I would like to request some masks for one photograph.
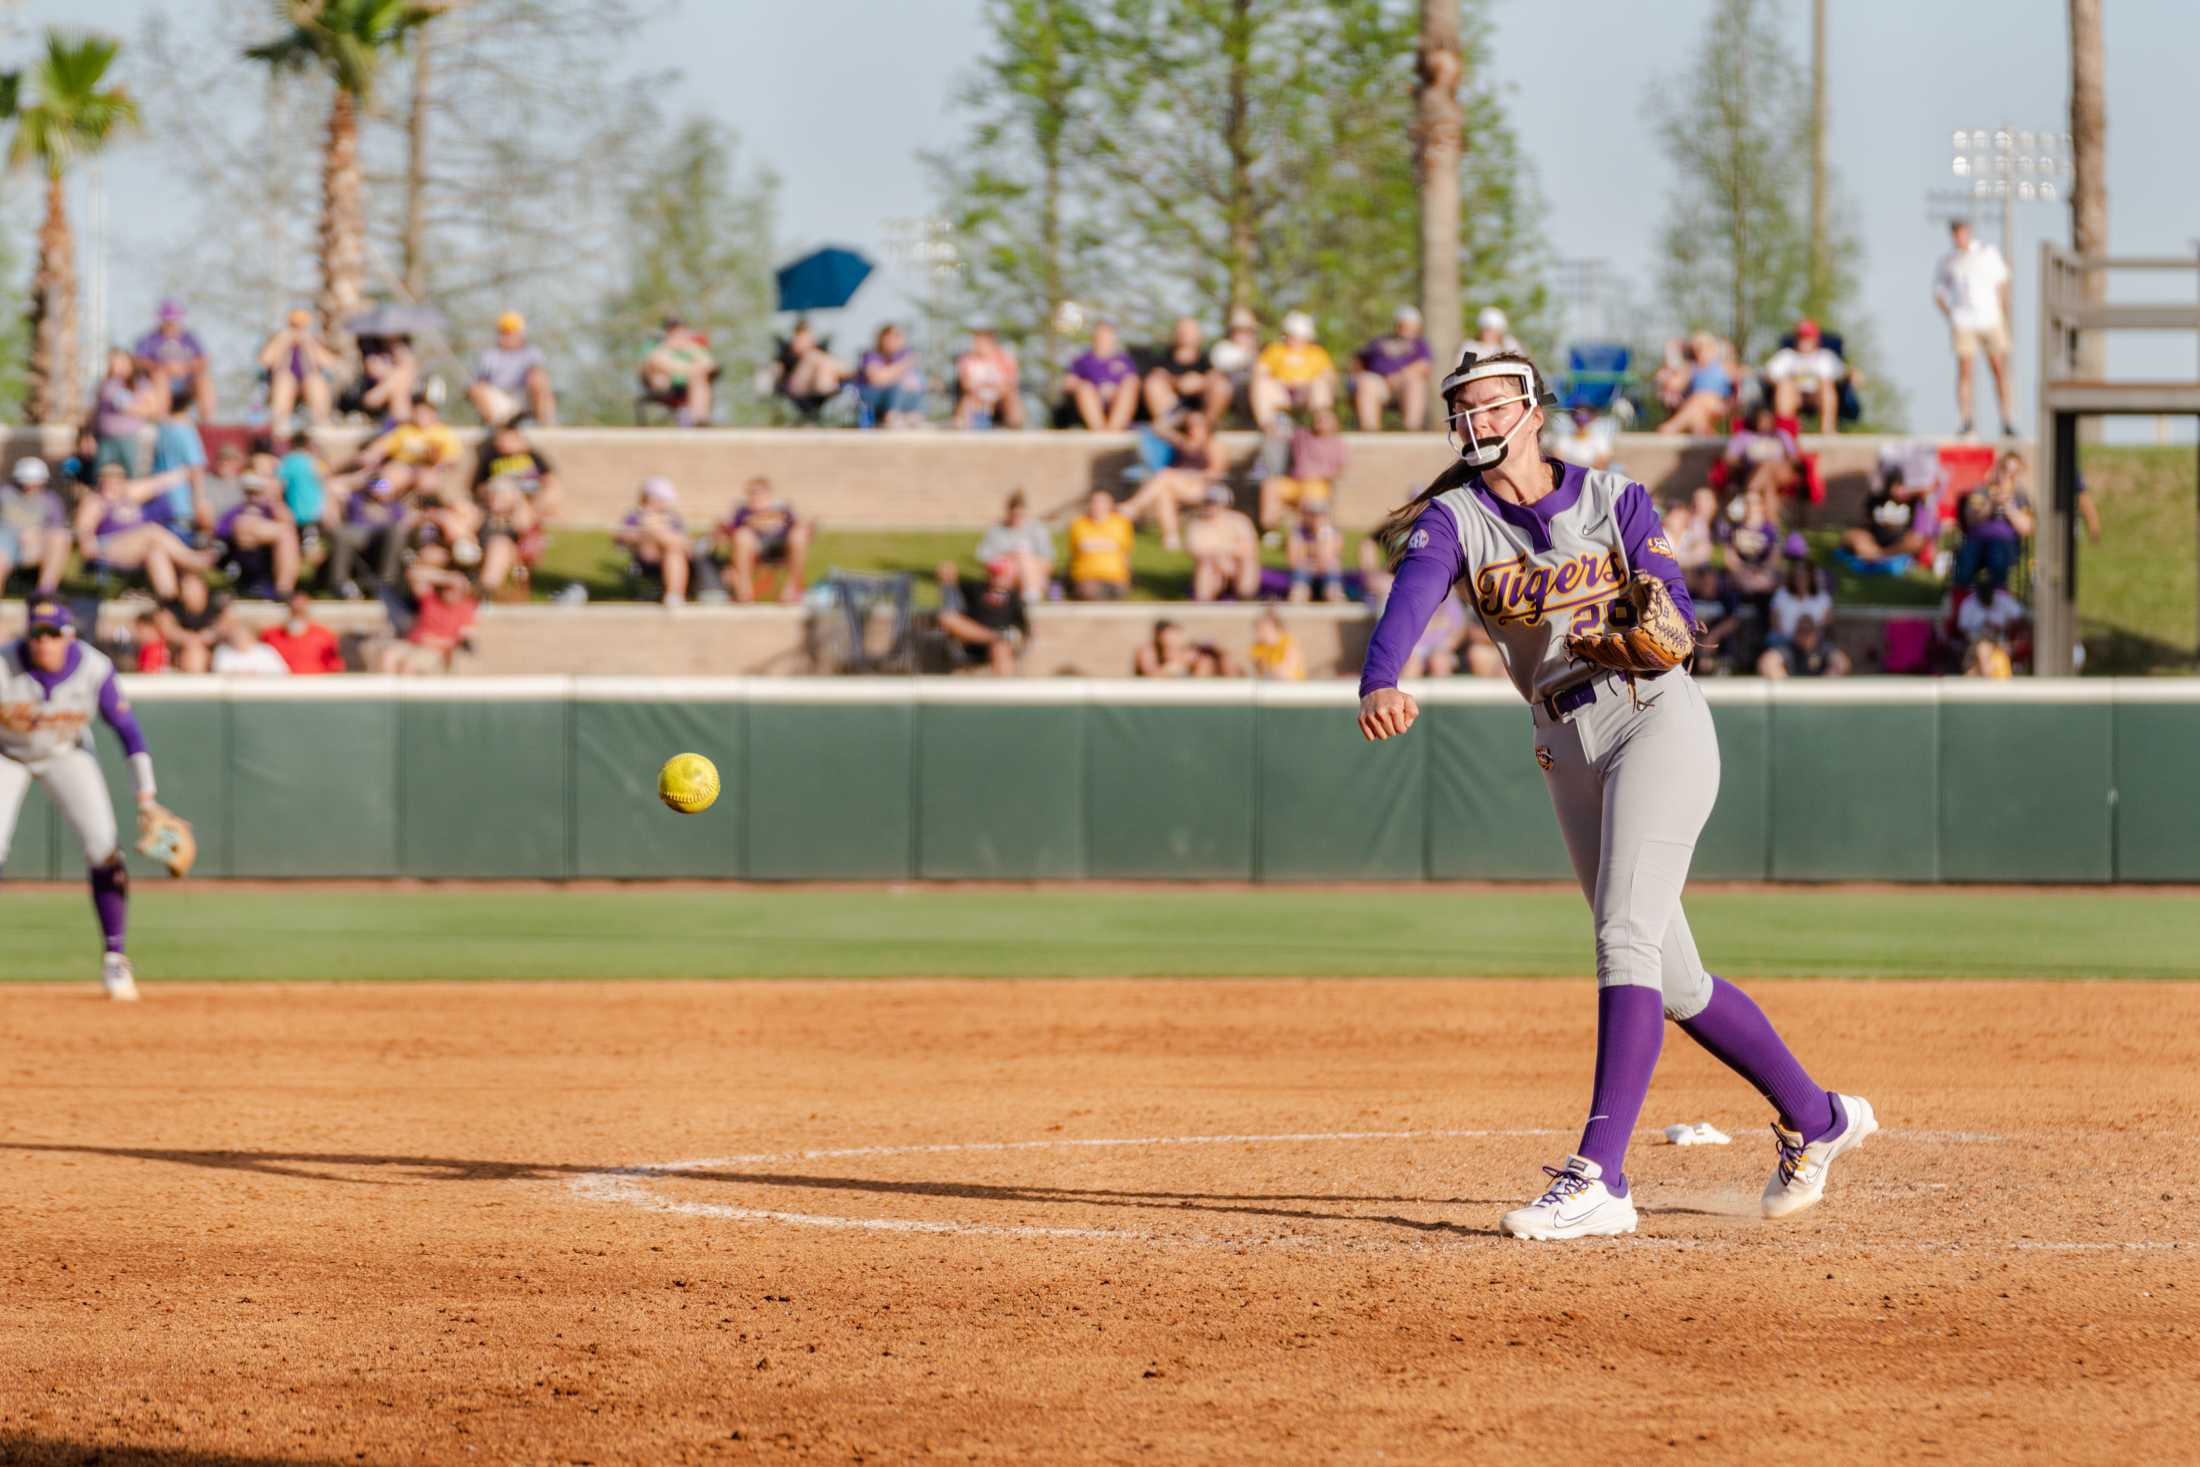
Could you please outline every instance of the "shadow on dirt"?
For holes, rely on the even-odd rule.
[[[1493,1199],[1333,1194],[1240,1194],[1162,1190],[1151,1191],[892,1179],[686,1168],[676,1172],[557,1163],[495,1162],[446,1158],[339,1153],[298,1153],[165,1149],[8,1142],[0,1146],[14,1151],[107,1157],[359,1185],[391,1185],[406,1181],[551,1181],[601,1174],[670,1179],[686,1183],[1008,1203],[1229,1214],[1290,1220],[1376,1223],[1419,1231],[1467,1236],[1496,1236],[1494,1230],[1434,1220],[1277,1205],[1288,1203],[1491,1207],[1515,1205]],[[340,1175],[328,1168],[389,1170],[388,1178]]]
[[[60,1440],[0,1432],[0,1463],[7,1467],[332,1467],[350,1459],[229,1454],[178,1447],[154,1447]]]

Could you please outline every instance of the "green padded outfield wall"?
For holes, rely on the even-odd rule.
[[[1528,718],[1504,686],[1463,681],[1423,689],[1424,719],[1410,738],[1369,746],[1356,733],[1351,686],[961,680],[348,680],[292,685],[165,678],[129,680],[168,801],[198,825],[202,875],[241,877],[1268,880],[1567,879],[1572,871],[1552,820]],[[1745,681],[1707,683],[1721,740],[1722,797],[1698,847],[1699,880],[2200,881],[2200,682],[1948,683],[1888,679],[1799,686]],[[12,879],[74,877],[82,857],[41,793],[32,792],[6,872]],[[691,749],[714,759],[725,786],[712,812],[682,818],[656,802],[654,776],[664,757]],[[102,733],[100,754],[127,831],[131,800],[121,751]]]

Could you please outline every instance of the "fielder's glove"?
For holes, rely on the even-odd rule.
[[[137,849],[141,854],[163,865],[172,877],[182,877],[188,874],[195,862],[198,851],[191,824],[154,802],[141,807],[139,814],[139,837]]]
[[[1565,645],[1570,655],[1622,673],[1662,673],[1679,664],[1696,650],[1697,634],[1681,614],[1663,580],[1647,571],[1638,571],[1606,608],[1606,630],[1598,634],[1568,636]]]

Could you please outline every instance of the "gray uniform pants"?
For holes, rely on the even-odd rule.
[[[33,779],[45,786],[83,846],[89,866],[99,866],[111,859],[118,849],[119,834],[115,809],[95,755],[79,748],[63,749],[28,765],[0,755],[0,865],[5,865],[24,798]]]
[[[1711,986],[1681,909],[1681,896],[1696,842],[1716,800],[1720,769],[1716,734],[1704,696],[1688,672],[1678,670],[1635,685],[1643,708],[1632,705],[1624,677],[1602,673],[1597,700],[1554,721],[1540,703],[1534,705],[1535,743],[1570,859],[1594,914],[1597,974],[1600,987],[1629,984],[1661,990],[1666,1016],[1679,1021],[1696,1016],[1710,1000]]]

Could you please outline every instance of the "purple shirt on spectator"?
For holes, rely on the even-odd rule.
[[[397,524],[403,517],[405,512],[401,496],[395,493],[377,494],[370,488],[363,488],[350,496],[345,506],[345,521],[351,525],[370,528],[384,528]]]
[[[1111,388],[1127,379],[1136,379],[1139,374],[1135,361],[1128,353],[1120,352],[1104,357],[1089,350],[1073,361],[1069,369],[1071,376],[1103,389]]]
[[[913,348],[906,347],[889,357],[873,349],[865,352],[859,363],[859,371],[867,377],[870,369],[874,367],[895,367],[909,360],[913,354]],[[914,381],[913,373],[903,381]]]
[[[98,392],[95,417],[95,431],[101,439],[133,439],[144,431],[145,420],[137,414],[137,388],[130,382],[110,377],[102,380]]]
[[[140,360],[155,363],[164,375],[171,377],[189,376],[196,371],[206,354],[198,338],[187,328],[171,337],[156,329],[143,335],[133,346],[132,355]]]
[[[1362,370],[1377,376],[1390,377],[1418,363],[1432,360],[1431,350],[1425,337],[1416,336],[1409,338],[1392,335],[1372,339],[1357,355]]]

